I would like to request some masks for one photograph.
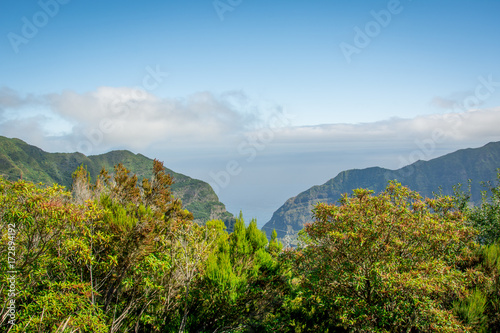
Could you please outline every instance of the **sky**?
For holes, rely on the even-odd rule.
[[[459,149],[480,147],[491,141],[500,141],[500,20],[500,1],[496,0],[306,1],[218,0],[186,1],[0,0],[0,135],[19,138],[48,152],[81,152],[87,155],[101,154],[116,149],[126,149],[163,161],[169,169],[209,182],[229,211],[236,215],[241,210],[247,219],[256,218],[261,227],[285,201],[312,186],[322,184],[343,170],[376,166],[396,169],[418,160],[428,160]]]

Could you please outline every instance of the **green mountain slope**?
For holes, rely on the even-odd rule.
[[[495,142],[476,149],[463,149],[429,161],[418,161],[410,165],[397,170],[391,170],[375,167],[360,170],[356,169],[341,172],[334,178],[322,185],[313,187],[286,201],[273,215],[270,221],[262,228],[269,236],[274,228],[281,239],[288,233],[293,237],[307,223],[312,222],[312,216],[311,211],[314,205],[319,202],[336,203],[343,193],[351,193],[354,188],[367,188],[379,193],[386,187],[388,181],[395,179],[411,189],[419,192],[424,196],[432,196],[433,192],[438,192],[441,186],[444,194],[452,194],[454,185],[459,183],[466,184],[468,179],[472,180],[471,188],[472,200],[478,203],[481,199],[481,190],[485,190],[479,182],[484,181],[492,181],[496,179],[496,169],[500,167],[500,142]]]
[[[86,165],[92,179],[96,178],[103,167],[112,173],[114,165],[121,163],[133,172],[138,175],[139,179],[151,177],[152,173],[153,160],[142,155],[123,150],[110,152],[102,155],[86,156],[80,153],[48,153],[19,139],[9,139],[0,135],[0,173],[5,179],[14,180],[21,178],[35,182],[41,182],[49,184],[56,183],[63,185],[70,189],[72,182],[72,174],[81,164]],[[184,207],[193,213],[196,222],[203,223],[211,219],[222,219],[230,228],[233,220],[233,215],[226,211],[224,204],[220,202],[217,196],[209,184],[173,171],[166,169],[172,176],[175,182],[172,187],[173,194],[182,200]]]

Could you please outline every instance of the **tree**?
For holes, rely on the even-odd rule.
[[[89,202],[78,205],[71,202],[71,194],[58,185],[46,187],[23,181],[9,182],[0,177],[0,222],[3,232],[0,249],[3,257],[7,259],[7,249],[12,252],[12,267],[3,259],[0,264],[2,272],[16,271],[12,296],[6,297],[6,293],[2,293],[4,304],[11,300],[16,300],[15,326],[11,326],[10,332],[48,332],[65,330],[87,332],[107,332],[106,317],[101,308],[92,301],[93,289],[87,267],[93,259],[88,240],[91,233],[89,227],[93,221],[102,218],[101,213],[93,203]],[[2,286],[8,285],[7,274],[2,274]],[[6,319],[7,309],[2,307],[2,320]],[[12,240],[9,240],[8,229],[12,229]]]
[[[174,181],[165,171],[161,162],[154,160],[153,177],[141,181],[121,164],[117,165],[112,175],[103,169],[93,184],[85,167],[78,168],[73,175],[72,194],[59,185],[47,186],[21,181],[11,183],[0,178],[0,222],[3,232],[0,242],[0,252],[7,258],[12,248],[17,274],[15,300],[18,304],[15,323],[9,332],[61,332],[66,330],[84,332],[167,332],[241,330],[273,331],[278,317],[271,315],[281,307],[287,287],[278,263],[281,246],[274,233],[272,242],[268,244],[265,234],[259,230],[255,219],[246,227],[241,213],[233,234],[227,234],[223,221],[208,221],[204,227],[192,222],[192,214],[182,208],[182,204],[169,190]],[[9,320],[8,293],[3,293],[2,321]],[[13,269],[7,260],[0,262],[0,268],[5,272]],[[8,275],[1,275],[4,286],[9,284]]]
[[[212,251],[212,246],[214,242],[216,229],[207,226],[201,227],[195,224],[191,224],[189,228],[185,228],[180,232],[178,231],[175,236],[176,240],[175,244],[179,250],[179,255],[177,262],[182,279],[184,291],[184,306],[181,323],[178,332],[180,333],[184,332],[188,313],[188,304],[190,293],[190,288],[193,281],[200,273],[201,269],[201,265],[200,264],[206,260]]]
[[[247,232],[243,216],[241,211],[238,219],[237,217],[234,227],[234,230],[229,239],[231,251],[231,258],[233,262],[238,263],[238,266],[244,267],[245,259],[247,259],[252,250],[252,248],[247,236]]]
[[[263,232],[258,229],[256,219],[252,219],[249,225],[246,229],[246,233],[247,239],[252,249],[252,252],[256,252],[260,249],[262,249],[268,244],[268,240],[266,236]]]
[[[181,306],[176,296],[180,297],[183,288],[189,296],[189,286],[197,274],[200,261],[206,256],[207,240],[200,236],[202,232],[192,221],[192,214],[182,208],[182,202],[173,196],[170,188],[174,180],[166,173],[161,162],[154,160],[152,179],[139,182],[137,176],[132,174],[121,164],[116,165],[113,177],[109,176],[106,170],[102,170],[95,184],[87,186],[95,190],[91,198],[98,201],[103,210],[102,223],[98,223],[94,233],[100,235],[105,235],[109,240],[106,244],[94,245],[94,250],[97,261],[94,271],[96,290],[105,313],[111,318],[110,333],[133,327],[135,331],[142,330],[160,331],[166,318],[172,316]],[[73,182],[81,184],[85,173],[79,172]],[[187,297],[184,304],[184,313],[187,314]],[[179,324],[182,328],[185,319],[185,315]]]
[[[478,239],[483,244],[492,244],[500,240],[500,169],[498,169],[496,186],[490,183],[484,183],[486,190],[482,192],[482,202],[480,206],[470,208],[467,212],[469,220],[471,221],[473,225],[479,232]]]
[[[500,331],[500,169],[498,169],[496,185],[489,182],[482,182],[485,189],[482,193],[482,199],[480,205],[473,205],[470,201],[471,194],[470,189],[471,180],[469,180],[468,191],[461,191],[461,183],[454,187],[454,199],[460,209],[466,217],[468,223],[477,230],[477,241],[482,245],[476,261],[472,265],[481,271],[484,276],[484,280],[470,296],[463,300],[454,303],[454,311],[477,332],[490,331]]]
[[[271,240],[269,241],[268,248],[268,252],[274,256],[276,257],[281,251],[283,247],[283,245],[277,238],[277,233],[275,229],[274,228],[271,236]]]
[[[0,250],[6,256],[9,243],[9,228],[15,235],[15,268],[18,273],[16,281],[16,302],[24,307],[17,307],[17,325],[10,331],[51,331],[114,332],[133,331],[137,332],[184,331],[191,299],[191,286],[202,272],[204,262],[212,250],[212,229],[197,225],[192,220],[192,214],[183,209],[181,201],[173,197],[170,190],[173,180],[166,174],[162,163],[155,160],[153,166],[153,179],[141,181],[121,164],[116,166],[114,176],[103,169],[93,185],[85,167],[78,168],[74,174],[73,194],[69,193],[60,186],[42,186],[22,181],[9,183],[0,178],[0,222],[3,231]],[[8,262],[1,261],[2,271],[8,271]],[[6,319],[8,310],[5,306],[2,310],[2,320]],[[2,282],[8,283],[6,274]]]
[[[417,194],[395,182],[390,182],[384,192],[375,197],[370,190],[356,189],[351,197],[344,195],[339,205],[319,204],[314,208],[315,222],[305,226],[301,236],[306,246],[291,253],[295,273],[304,277],[301,283],[310,298],[315,298],[320,306],[331,310],[330,324],[361,331],[398,332],[414,330],[425,331],[434,330],[453,331],[467,328],[454,315],[451,309],[453,300],[463,299],[470,293],[467,288],[475,278],[474,270],[460,270],[473,254],[475,231],[467,225],[463,216],[453,205],[453,199],[448,197],[424,200]]]
[[[482,249],[482,253],[483,259],[480,266],[481,268],[489,279],[482,286],[482,291],[487,297],[488,301],[484,310],[485,313],[488,319],[489,330],[492,332],[500,330],[500,244],[498,241],[497,243],[484,246]]]

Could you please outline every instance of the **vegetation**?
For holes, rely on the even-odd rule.
[[[478,241],[481,243],[490,245],[500,239],[500,187],[494,186],[490,183],[484,183],[486,190],[482,191],[482,201],[480,206],[473,207],[467,210],[469,218],[474,226],[480,233]],[[500,183],[500,170],[497,176],[497,182]]]
[[[372,196],[369,190],[355,190],[352,197],[343,196],[339,206],[320,204],[314,209],[317,222],[306,226],[304,233],[304,242],[308,246],[295,253],[294,263],[299,276],[304,276],[301,282],[310,293],[309,297],[316,298],[333,311],[329,313],[333,322],[338,321],[343,327],[372,332],[401,332],[416,329],[423,331],[437,330],[442,331],[459,329],[463,326],[454,317],[450,306],[453,300],[467,297],[467,284],[477,279],[476,270],[464,270],[473,254],[475,231],[467,226],[461,213],[452,209],[452,201],[445,198],[421,200],[420,195],[394,183],[390,183],[384,192],[377,196]]]
[[[91,181],[88,170],[82,166],[74,172],[71,193],[58,185],[47,186],[23,180],[11,181],[0,177],[1,270],[3,307],[0,314],[2,330],[12,332],[352,332],[494,332],[500,330],[500,245],[498,237],[498,220],[500,184],[491,184],[480,206],[469,206],[467,195],[459,192],[453,197],[441,195],[425,198],[396,182],[391,182],[377,196],[370,190],[358,189],[335,204],[319,203],[314,209],[315,222],[307,225],[301,233],[299,247],[284,249],[274,230],[269,241],[253,219],[247,226],[241,213],[230,233],[223,221],[215,219],[199,226],[172,191],[173,181],[160,162],[154,160],[150,178],[141,179],[121,164],[116,165],[112,174],[104,169]]]
[[[102,168],[109,170],[120,163],[141,178],[150,178],[152,174],[151,164],[152,160],[140,154],[134,154],[127,150],[114,151],[100,155],[86,156],[80,153],[48,153],[34,146],[28,144],[18,139],[11,139],[0,136],[0,175],[7,180],[15,180],[22,179],[35,182],[42,182],[46,184],[58,184],[70,189],[73,182],[72,174],[79,166],[84,165],[92,179],[96,179]],[[208,183],[165,169],[173,178],[175,182],[171,187],[172,193],[183,202],[185,208],[192,212],[195,223],[203,224],[210,219],[222,219],[231,230],[234,219],[232,214],[226,211],[225,206],[219,200],[216,194]]]

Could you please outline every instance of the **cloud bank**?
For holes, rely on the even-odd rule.
[[[395,146],[413,144],[417,141],[438,143],[454,141],[467,142],[486,142],[500,139],[500,108],[480,109],[417,116],[411,119],[393,118],[376,122],[351,124],[325,124],[314,126],[293,125],[293,115],[287,114],[277,105],[263,106],[239,91],[218,95],[208,92],[200,92],[181,99],[159,98],[141,89],[102,87],[94,91],[83,93],[68,91],[56,94],[24,96],[8,88],[0,88],[0,134],[10,137],[17,137],[50,151],[79,151],[85,154],[95,154],[118,148],[141,150],[160,145],[167,149],[215,149],[214,147],[236,151],[245,143],[259,147],[272,145],[288,152],[296,151],[325,150],[334,147],[368,147],[392,142]],[[432,102],[446,108],[452,108],[453,100],[436,99]]]
[[[206,92],[196,93],[184,99],[161,99],[141,89],[102,87],[94,91],[81,94],[71,91],[40,96],[23,96],[7,88],[0,89],[0,132],[4,135],[24,138],[33,143],[44,147],[53,146],[50,150],[59,149],[66,151],[80,151],[87,154],[101,152],[114,147],[129,147],[133,149],[143,149],[155,143],[162,142],[172,145],[178,144],[185,145],[214,144],[224,142],[227,138],[250,129],[258,123],[258,114],[248,105],[249,101],[242,92],[229,92],[219,96]],[[61,124],[64,129],[57,128],[57,124]]]

